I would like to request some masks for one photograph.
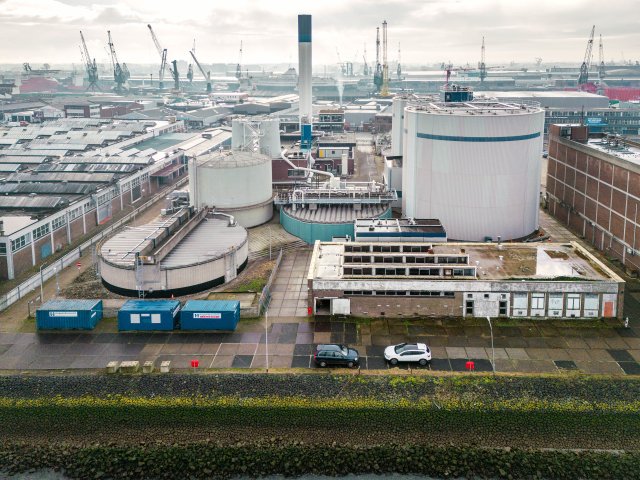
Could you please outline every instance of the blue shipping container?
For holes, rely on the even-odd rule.
[[[102,300],[50,300],[41,306],[36,313],[36,323],[37,329],[79,329],[92,330],[102,318],[103,314],[103,309]]]
[[[180,302],[176,300],[128,300],[121,308],[118,313],[118,327],[119,331],[135,331],[142,330],[146,331],[163,330],[173,330],[175,327],[175,321],[180,308]]]
[[[220,330],[231,331],[236,329],[240,316],[240,301],[189,300],[182,309],[180,315],[181,330]]]

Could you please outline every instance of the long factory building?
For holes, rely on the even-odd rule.
[[[146,122],[79,118],[58,120],[37,125],[0,129],[0,171],[6,165],[16,166],[16,170],[0,172],[0,279],[12,279],[35,266],[49,256],[95,231],[122,211],[142,204],[144,199],[184,177],[187,171],[186,156],[212,151],[230,143],[231,133],[219,130],[186,134],[183,122]]]

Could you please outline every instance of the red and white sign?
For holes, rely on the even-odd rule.
[[[81,262],[78,261],[76,264],[76,266],[79,270],[81,267]]]

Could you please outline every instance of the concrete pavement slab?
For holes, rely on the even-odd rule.
[[[510,359],[517,360],[526,360],[530,358],[526,352],[527,351],[523,348],[505,348],[505,350]]]
[[[620,366],[615,362],[606,362],[584,361],[577,361],[575,362],[579,369],[581,371],[588,374],[600,374],[609,375],[614,374],[621,375],[624,373]]]
[[[464,347],[445,347],[446,352],[448,358],[467,358],[467,353]]]
[[[577,361],[591,361],[590,350],[586,349],[568,349],[567,351],[572,360]]]
[[[485,349],[486,348],[480,347],[467,347],[465,348],[466,352],[466,357],[474,359],[485,359],[489,358],[489,355]]]

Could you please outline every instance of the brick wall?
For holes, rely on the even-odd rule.
[[[624,262],[625,266],[633,270],[639,270],[640,261],[637,256],[627,254],[627,248],[640,251],[640,174],[631,166],[625,166],[625,162],[612,158],[595,150],[591,155],[585,145],[571,142],[567,145],[567,140],[559,138],[552,129],[549,142],[549,157],[547,179],[547,190],[549,194],[549,212],[556,218],[605,253]]]

